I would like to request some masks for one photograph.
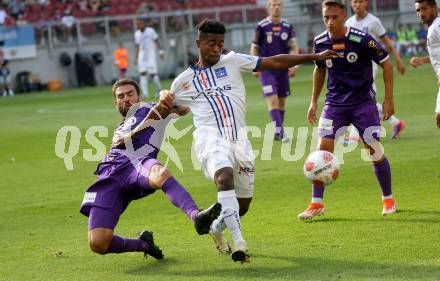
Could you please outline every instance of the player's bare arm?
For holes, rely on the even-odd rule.
[[[139,45],[137,44],[135,44],[135,57],[134,64],[136,65],[138,64],[139,50]]]
[[[291,38],[289,44],[290,54],[299,54],[299,49],[296,38]],[[289,67],[289,77],[294,77],[296,74],[296,69],[295,67],[291,67],[290,69]]]
[[[394,48],[392,40],[386,35],[384,35],[381,39],[382,43],[384,44],[396,61],[396,67],[398,71],[400,74],[404,74],[406,70],[405,65],[404,65],[400,56],[396,49]]]
[[[387,60],[386,60],[380,64],[383,70],[383,77],[385,88],[385,96],[383,104],[383,120],[388,120],[394,113],[393,91],[393,68],[391,63],[389,59]]]
[[[165,55],[165,54],[163,50],[162,51],[159,39],[156,39],[155,42],[156,46],[158,50],[159,55],[162,61],[163,59],[164,61]]]
[[[254,40],[252,44],[251,45],[250,51],[250,55],[257,56],[259,56],[260,51],[260,47],[256,42],[260,41],[259,40],[259,33],[257,32],[255,32]],[[258,72],[254,72],[253,74],[257,77],[259,77],[260,73]]]
[[[263,58],[259,67],[258,70],[284,70],[289,68],[306,62],[315,61],[322,61],[328,59],[332,59],[340,57],[335,51],[330,50],[326,50],[322,52],[317,54],[304,54],[298,55],[284,54],[268,57]]]
[[[412,57],[410,60],[410,64],[415,68],[419,67],[420,66],[425,64],[430,63],[430,58],[429,56],[425,56],[423,57]]]
[[[317,105],[318,100],[325,81],[326,72],[326,68],[322,68],[315,66],[313,73],[313,87],[311,100],[307,115],[307,117],[308,121],[312,124],[316,123],[317,119],[316,117]]]

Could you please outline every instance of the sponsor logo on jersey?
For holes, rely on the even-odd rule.
[[[281,32],[282,29],[281,26],[273,26],[272,29],[273,32]]]
[[[228,75],[225,67],[222,67],[214,70],[215,74],[218,79],[225,77],[229,76]]]
[[[338,51],[345,50],[345,43],[341,43],[337,44],[333,44],[332,47],[332,48],[334,51]]]
[[[192,100],[196,100],[202,94],[210,96],[220,96],[224,95],[224,92],[232,90],[232,86],[230,85],[225,85],[223,86],[219,86],[211,88],[209,88],[201,92],[199,92],[194,96],[191,97]]]
[[[357,61],[358,59],[358,54],[355,53],[355,52],[351,52],[347,54],[347,61],[351,63],[353,63]]]
[[[352,35],[350,35],[349,38],[350,41],[354,41],[355,42],[360,43],[362,39],[360,36]]]

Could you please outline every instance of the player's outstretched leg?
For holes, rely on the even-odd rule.
[[[311,220],[312,218],[320,216],[324,214],[325,210],[323,202],[324,191],[325,187],[323,185],[319,184],[313,184],[312,187],[312,201],[309,205],[308,208],[299,214],[298,217],[301,220]]]
[[[156,259],[163,259],[164,256],[161,249],[156,245],[155,246],[153,232],[146,230],[142,232],[141,231],[139,238],[144,241],[148,244],[148,247],[146,251],[145,252],[144,256],[147,257],[148,254]]]
[[[403,120],[401,120],[394,115],[392,115],[388,120],[388,121],[392,127],[393,133],[392,138],[394,139],[399,137],[406,127],[406,122]],[[381,104],[380,103],[376,103],[376,106],[378,110],[380,118],[382,119],[383,115],[383,108]]]
[[[381,189],[382,193],[382,198],[383,204],[382,215],[387,215],[395,213],[397,210],[397,205],[392,193],[391,178],[391,172],[390,165],[387,158],[384,156],[382,160],[377,162],[373,162],[373,169]]]
[[[210,227],[214,220],[216,220],[219,216],[222,208],[220,203],[217,202],[215,203],[205,210],[201,211],[199,211],[194,220],[194,225],[196,230],[199,235],[208,234],[210,230]]]

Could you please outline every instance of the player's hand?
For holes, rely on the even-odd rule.
[[[288,76],[291,77],[295,77],[296,75],[296,67],[293,67],[289,68],[288,72]]]
[[[440,130],[440,113],[437,113],[436,118],[437,124],[437,126]]]
[[[420,57],[412,57],[410,60],[410,64],[415,68],[424,64],[422,58]]]
[[[167,109],[170,110],[174,107],[173,103],[175,96],[170,90],[163,90],[160,92],[160,96],[159,103]]]
[[[332,50],[326,50],[317,54],[315,60],[317,61],[321,61],[329,59],[333,59],[342,57],[342,55],[340,55],[336,52]]]
[[[176,106],[178,107],[174,107],[170,112],[170,114],[173,113],[177,114],[179,116],[183,116],[187,114],[191,111],[189,107],[183,106]]]
[[[257,71],[258,72],[253,72],[253,75],[258,78],[260,78],[261,72]]]
[[[164,60],[165,56],[165,54],[163,50],[159,50],[159,56],[161,60]]]
[[[312,124],[316,123],[316,118],[317,104],[315,103],[311,103],[308,110],[307,117],[308,120],[310,124]]]
[[[383,116],[382,121],[385,121],[389,119],[394,113],[394,104],[392,100],[384,100],[383,105]]]
[[[406,68],[402,61],[401,60],[397,60],[396,65],[397,70],[399,73],[403,75],[405,73],[406,69]]]

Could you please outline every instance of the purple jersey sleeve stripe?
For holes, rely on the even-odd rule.
[[[256,65],[254,69],[253,68],[253,72],[255,72],[259,71],[259,68],[261,64],[262,60],[262,59],[263,58],[259,57]]]

